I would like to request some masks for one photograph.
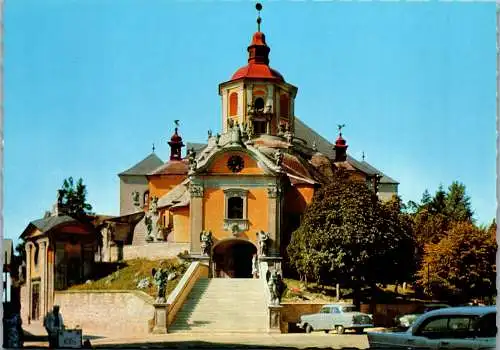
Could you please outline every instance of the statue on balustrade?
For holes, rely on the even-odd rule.
[[[213,243],[211,231],[203,231],[200,233],[201,251],[202,255],[207,256],[211,255],[210,254],[211,248]]]
[[[152,270],[152,274],[154,282],[157,287],[157,297],[155,301],[157,303],[166,303],[166,294],[168,281],[169,281],[175,278],[175,274],[169,272],[167,268],[161,267],[157,271],[154,267]]]
[[[268,247],[268,243],[270,239],[269,234],[261,230],[261,231],[257,233],[258,244],[259,252],[259,256],[265,256],[267,255]]]
[[[286,286],[279,271],[273,270],[275,271],[267,271],[266,278],[270,292],[270,303],[273,305],[279,305],[281,301],[282,296],[286,288]]]

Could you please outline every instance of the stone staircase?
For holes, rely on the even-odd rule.
[[[134,229],[134,232],[132,241],[132,245],[136,246],[137,245],[142,245],[146,244],[146,239],[145,241],[146,236],[147,228],[145,224],[145,218],[143,218],[137,224]]]
[[[263,283],[260,279],[201,278],[195,284],[184,304],[177,314],[175,320],[168,330],[169,333],[192,332],[222,333],[227,332],[254,332],[258,333],[267,332],[267,308]]]

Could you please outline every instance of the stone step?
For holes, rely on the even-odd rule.
[[[196,320],[201,319],[220,320],[220,314],[212,313],[214,314],[206,314],[202,313],[196,314],[192,314],[186,313],[188,314],[180,314],[176,315],[176,319],[179,320]],[[245,317],[244,319],[240,319],[240,321],[248,322],[252,322],[252,321],[261,319],[267,317],[267,314],[254,314],[246,316]],[[232,316],[238,316],[239,314],[232,313],[230,314],[226,314],[227,318],[233,320]]]
[[[266,333],[267,329],[263,328],[253,329],[225,329],[217,328],[211,329],[205,328],[188,327],[184,328],[170,328],[167,333]]]
[[[260,279],[214,279],[202,278],[196,282],[181,308],[176,315],[175,321],[169,328],[169,332],[199,332],[203,333],[214,332],[242,332],[246,333],[261,332],[266,332],[268,314],[266,303],[265,287]]]

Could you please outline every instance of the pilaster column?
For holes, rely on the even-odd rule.
[[[54,273],[55,250],[55,246],[51,247],[50,242],[47,242],[47,296],[48,294],[47,301],[47,311],[52,309],[54,302]]]
[[[228,108],[228,90],[225,90],[222,94],[222,114],[223,130],[226,131],[227,131],[228,127],[227,122],[227,118],[229,117]]]
[[[238,99],[237,112],[239,123],[241,124],[244,122],[246,122],[244,113],[245,109],[244,100],[243,96],[244,94],[243,84],[238,90]]]
[[[47,312],[48,290],[48,278],[47,274],[48,270],[47,265],[47,252],[48,240],[49,239],[45,238],[38,241],[40,251],[39,256],[40,261],[39,265],[41,269],[40,298],[40,305],[41,317],[43,318]]]
[[[190,227],[191,239],[190,254],[201,254],[200,234],[203,229],[203,185],[195,183],[191,183],[189,188],[190,194]]]
[[[31,281],[32,277],[31,278],[32,272],[32,254],[34,246],[32,242],[27,242],[25,246],[26,256],[26,287],[25,291],[26,295],[26,316],[27,322],[29,325],[31,320],[32,298],[32,285]]]
[[[274,185],[267,188],[268,196],[268,230],[272,243],[269,255],[272,256],[280,255],[280,240],[279,227],[280,217],[279,219],[280,212],[279,208],[280,194],[280,190],[278,186]]]

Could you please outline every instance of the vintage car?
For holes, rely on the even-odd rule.
[[[309,333],[313,331],[323,330],[327,333],[331,330],[336,330],[338,334],[343,334],[345,330],[350,329],[360,333],[366,328],[373,327],[373,323],[371,315],[370,315],[357,311],[354,305],[346,304],[330,304],[322,307],[319,313],[315,314],[302,315],[299,320],[297,326]]]
[[[425,313],[442,308],[446,308],[451,306],[450,305],[444,304],[424,304],[422,308],[417,312],[398,316],[394,319],[396,326],[402,328],[406,329],[410,327],[418,317]]]
[[[495,349],[497,328],[496,323],[496,307],[488,306],[470,306],[468,307],[456,307],[444,308],[428,312],[420,316],[407,331],[397,332],[372,332],[368,333],[369,348],[400,349],[480,349]]]

